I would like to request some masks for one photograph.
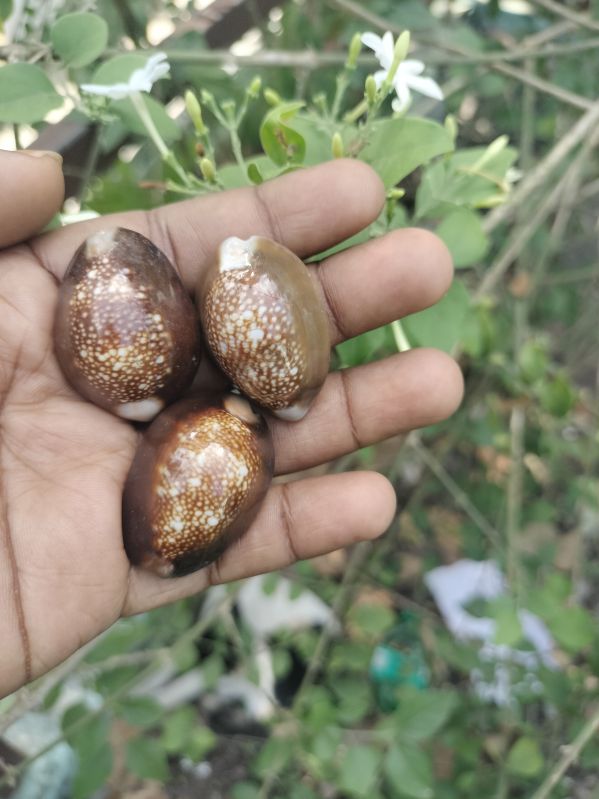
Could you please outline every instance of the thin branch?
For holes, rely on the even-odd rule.
[[[508,203],[497,208],[488,215],[484,222],[485,231],[489,233],[501,224],[509,220],[523,202],[529,199],[531,195],[545,183],[553,172],[569,155],[596,127],[599,122],[599,102],[596,102],[578,121],[570,130],[538,164],[534,170],[529,173],[514,192]]]
[[[583,727],[571,744],[562,747],[562,756],[546,779],[530,799],[547,799],[566,773],[570,767],[578,758],[584,749],[599,729],[599,707]]]
[[[357,576],[361,571],[372,550],[373,542],[361,542],[355,546],[348,561],[343,577],[332,604],[333,617],[340,618],[344,616],[354,590]],[[323,628],[305,674],[297,692],[290,710],[291,714],[298,708],[306,692],[314,683],[334,634],[334,628],[331,624]],[[276,767],[266,775],[259,794],[259,799],[267,799],[281,772],[282,767]]]
[[[530,72],[501,63],[496,59],[489,63],[489,67],[495,71],[518,80],[523,83],[530,85],[547,94],[567,104],[580,109],[587,110],[593,106],[593,101],[540,78]],[[329,4],[341,9],[366,22],[382,31],[390,31],[397,34],[402,32],[403,28],[388,21],[378,15],[366,10],[352,0],[328,0]],[[470,58],[473,54],[466,49],[455,45],[447,45],[440,40],[429,42],[434,48],[460,56]],[[524,57],[528,57],[532,53],[528,52]]]
[[[347,60],[347,51],[318,52],[309,49],[297,51],[285,50],[266,50],[246,55],[236,55],[227,50],[165,49],[170,61],[174,63],[197,63],[241,68],[246,67],[278,68],[285,67],[312,70],[329,66],[342,66]],[[413,54],[429,64],[467,65],[472,64],[490,64],[508,61],[523,61],[529,58],[544,58],[571,55],[599,48],[599,36],[580,41],[539,47],[526,46],[483,53],[469,53],[461,55],[457,52],[440,53],[438,47],[430,48],[426,45],[417,45]],[[364,53],[359,56],[357,63],[362,66],[375,67],[378,63],[374,56]],[[569,102],[580,104],[586,99],[572,93]],[[545,81],[553,93],[559,88]],[[114,49],[114,55],[123,51]]]
[[[558,203],[566,181],[566,177],[564,175],[527,223],[516,229],[500,254],[484,276],[473,296],[475,300],[491,295],[506,272],[524,247],[532,237],[538,228],[546,219]]]
[[[454,500],[495,547],[499,548],[501,544],[501,537],[498,531],[488,521],[471,501],[466,492],[456,483],[440,461],[425,447],[415,433],[411,433],[407,440],[409,444],[416,452],[426,466],[452,496]]]
[[[534,4],[578,26],[594,31],[599,31],[599,21],[593,19],[589,16],[575,11],[569,8],[563,2],[557,2],[554,0],[531,0]]]

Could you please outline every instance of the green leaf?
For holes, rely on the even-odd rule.
[[[563,607],[547,622],[550,630],[560,645],[569,652],[576,654],[592,644],[596,635],[596,624],[588,610],[579,606]]]
[[[293,102],[278,105],[267,113],[261,125],[259,133],[261,145],[264,151],[274,163],[280,166],[291,164],[301,164],[304,159],[306,146],[303,136],[289,124],[299,109],[303,107],[304,102]]]
[[[523,736],[517,740],[511,748],[508,755],[506,765],[509,772],[518,776],[531,778],[536,776],[542,771],[544,764],[544,760],[538,744],[535,740],[527,736]]]
[[[198,725],[199,721],[197,713],[193,707],[182,707],[170,714],[165,720],[161,739],[163,745],[167,752],[172,753],[179,753],[183,748],[190,738],[194,730]]]
[[[430,738],[446,723],[456,704],[456,695],[450,692],[436,691],[420,691],[410,687],[403,687],[398,694],[398,708],[395,714],[395,725],[399,736],[403,739],[418,741]]]
[[[65,711],[62,717],[61,724],[65,738],[78,754],[83,761],[93,757],[105,744],[108,739],[110,726],[110,718],[106,710],[99,713],[91,710],[84,704],[80,703],[71,706]]]
[[[479,208],[487,207],[506,195],[505,175],[518,154],[513,148],[506,147],[488,159],[480,170],[476,169],[477,162],[486,154],[488,148],[472,148],[458,151],[447,158],[426,167],[416,197],[416,219],[439,217],[458,207]]]
[[[360,604],[350,609],[347,618],[349,623],[353,626],[357,627],[366,637],[378,639],[396,622],[396,614],[391,609],[379,604]]]
[[[247,170],[248,177],[253,184],[258,185],[264,182],[264,178],[260,172],[258,165],[255,163],[249,163]]]
[[[421,346],[434,347],[450,352],[466,333],[471,319],[475,321],[471,314],[470,297],[466,288],[462,282],[456,279],[443,299],[435,305],[419,313],[406,317],[402,322],[406,333],[411,343]]]
[[[539,380],[547,373],[548,363],[547,348],[540,341],[533,339],[528,339],[521,346],[517,354],[517,361],[523,379],[532,384],[536,383]]]
[[[384,760],[384,771],[386,779],[394,793],[392,794],[413,799],[431,799],[434,795],[432,765],[427,755],[420,749],[402,744],[394,744],[389,749]]]
[[[339,781],[339,786],[342,791],[350,796],[361,799],[370,795],[376,783],[382,760],[382,752],[375,747],[361,746],[352,746],[347,749],[340,768]]]
[[[538,393],[542,407],[549,413],[557,417],[562,417],[567,414],[574,404],[576,398],[570,382],[565,375],[559,374],[554,379],[540,385]]]
[[[128,53],[116,56],[102,63],[94,73],[90,82],[95,84],[108,85],[121,82],[127,82],[134,70],[144,67],[147,57],[138,53]],[[142,94],[142,99],[146,106],[150,115],[160,134],[166,142],[171,142],[181,137],[181,131],[175,122],[168,115],[163,105],[154,98],[146,94]],[[147,132],[137,113],[130,99],[126,98],[121,100],[110,100],[109,108],[118,114],[129,130],[137,134],[147,136]]]
[[[379,174],[387,188],[393,187],[418,167],[428,163],[435,157],[452,151],[454,146],[450,135],[444,127],[432,121],[418,118],[405,117],[398,119],[386,119],[374,124],[368,142],[359,154],[359,158],[372,166]]]
[[[256,774],[262,778],[271,771],[277,771],[283,769],[295,753],[295,741],[291,738],[281,738],[271,737],[262,748],[257,758],[254,762],[254,769]]]
[[[12,0],[0,0],[0,21],[4,21],[9,17],[12,12],[12,8],[13,4]]]
[[[71,799],[88,799],[99,789],[105,785],[111,773],[113,765],[113,752],[107,741],[91,755],[84,757],[79,754],[78,768],[73,780],[70,793]]]
[[[59,106],[63,103],[63,98],[57,93],[49,79],[41,68],[32,64],[21,63],[10,64],[0,68],[0,122],[15,123],[32,123],[41,121],[50,110]]]
[[[340,360],[340,364],[343,368],[361,365],[370,362],[383,353],[395,350],[392,332],[390,326],[385,326],[346,340],[337,346],[335,350]]]
[[[198,726],[192,732],[187,742],[180,752],[195,762],[199,761],[216,746],[218,739],[214,732],[207,727],[203,726]]]
[[[116,715],[122,718],[130,724],[137,726],[146,727],[155,725],[164,714],[164,709],[156,702],[148,697],[132,697],[123,698],[116,706],[115,711]]]
[[[166,757],[166,753],[159,741],[151,738],[136,738],[128,742],[126,752],[126,763],[129,770],[141,778],[165,781],[169,775],[169,770]]]
[[[261,585],[262,593],[267,596],[271,596],[275,591],[279,582],[279,575],[275,572],[273,572],[268,574],[263,577]]]
[[[78,68],[89,64],[102,54],[108,42],[108,26],[105,20],[97,14],[86,12],[77,12],[61,16],[53,25],[50,32],[51,43],[55,52],[67,66]]]
[[[499,645],[503,645],[513,647],[521,641],[523,632],[518,611],[508,599],[507,602],[500,602],[491,612],[496,624],[496,629],[494,638],[494,642]]]
[[[449,213],[441,222],[437,228],[436,233],[444,241],[451,253],[456,268],[462,268],[470,266],[482,260],[488,251],[489,247],[489,240],[483,229],[480,217],[473,211],[466,208],[461,208]]]
[[[234,785],[231,795],[233,799],[260,799],[260,791],[259,787],[252,783],[246,782],[241,782]]]
[[[341,677],[335,680],[332,687],[338,701],[337,716],[338,723],[348,725],[357,723],[368,714],[372,707],[373,701],[372,691],[370,683],[361,676]]]

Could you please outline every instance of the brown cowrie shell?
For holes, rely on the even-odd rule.
[[[207,344],[220,367],[243,393],[281,419],[295,421],[304,417],[328,374],[331,347],[327,316],[304,262],[285,247],[264,237],[254,236],[245,241],[234,237],[226,239],[220,246],[216,261],[201,278],[197,290],[197,300]]]
[[[272,439],[264,419],[254,411],[246,399],[233,393],[217,394],[205,393],[176,403],[159,415],[143,434],[126,481],[123,497],[123,532],[125,549],[131,562],[165,577],[181,576],[208,565],[219,557],[229,545],[241,536],[253,521],[272,479],[274,464]]]
[[[169,403],[179,398],[194,378],[200,360],[200,335],[193,304],[174,268],[162,251],[143,235],[123,227],[93,233],[77,250],[65,274],[59,293],[54,332],[56,354],[61,367],[68,380],[83,397],[125,419],[144,422],[151,419]]]

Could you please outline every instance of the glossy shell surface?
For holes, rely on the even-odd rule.
[[[216,560],[229,545],[243,534],[255,517],[272,478],[273,468],[273,453],[271,437],[264,419],[257,415],[245,399],[235,394],[206,394],[200,397],[180,401],[162,413],[144,433],[127,478],[123,499],[123,529],[125,548],[131,562],[165,577],[178,576],[197,570]]]
[[[169,403],[180,397],[193,380],[200,358],[199,327],[192,301],[167,257],[143,235],[122,227],[93,233],[75,253],[60,287],[55,326],[55,347],[60,366],[71,384],[82,396],[123,418],[138,421],[148,421]]]
[[[293,421],[302,419],[326,378],[330,357],[330,340],[327,316],[315,287],[303,262],[285,247],[271,240],[255,236],[246,241],[231,237],[222,243],[216,261],[198,284],[198,304],[207,343],[216,361],[237,387],[255,402],[283,419]]]

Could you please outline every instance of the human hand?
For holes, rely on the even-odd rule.
[[[169,581],[131,567],[121,541],[121,493],[139,434],[132,426],[85,401],[66,384],[53,353],[52,332],[57,286],[75,249],[92,230],[119,225],[142,232],[168,255],[190,290],[224,237],[262,234],[278,240],[303,257],[324,250],[375,220],[385,199],[380,179],[361,162],[341,160],[293,173],[263,185],[183,202],[149,212],[124,213],[70,226],[0,251],[0,642],[0,697],[47,671],[124,615],[134,614],[201,591],[208,586],[287,566],[297,558],[309,558],[383,533],[394,516],[395,492],[384,476],[369,472],[324,475],[272,486],[258,516],[247,533],[212,566],[186,577]],[[299,423],[269,420],[275,444],[277,474],[282,475],[306,469],[390,436],[442,420],[454,411],[462,396],[462,379],[456,364],[442,352],[422,349],[395,355],[384,361],[330,374],[310,413]],[[437,302],[449,286],[453,269],[445,246],[429,232],[405,228],[333,256],[310,269],[329,315],[334,344]],[[0,247],[23,241],[46,222],[62,201],[62,174],[54,160],[0,152]]]

